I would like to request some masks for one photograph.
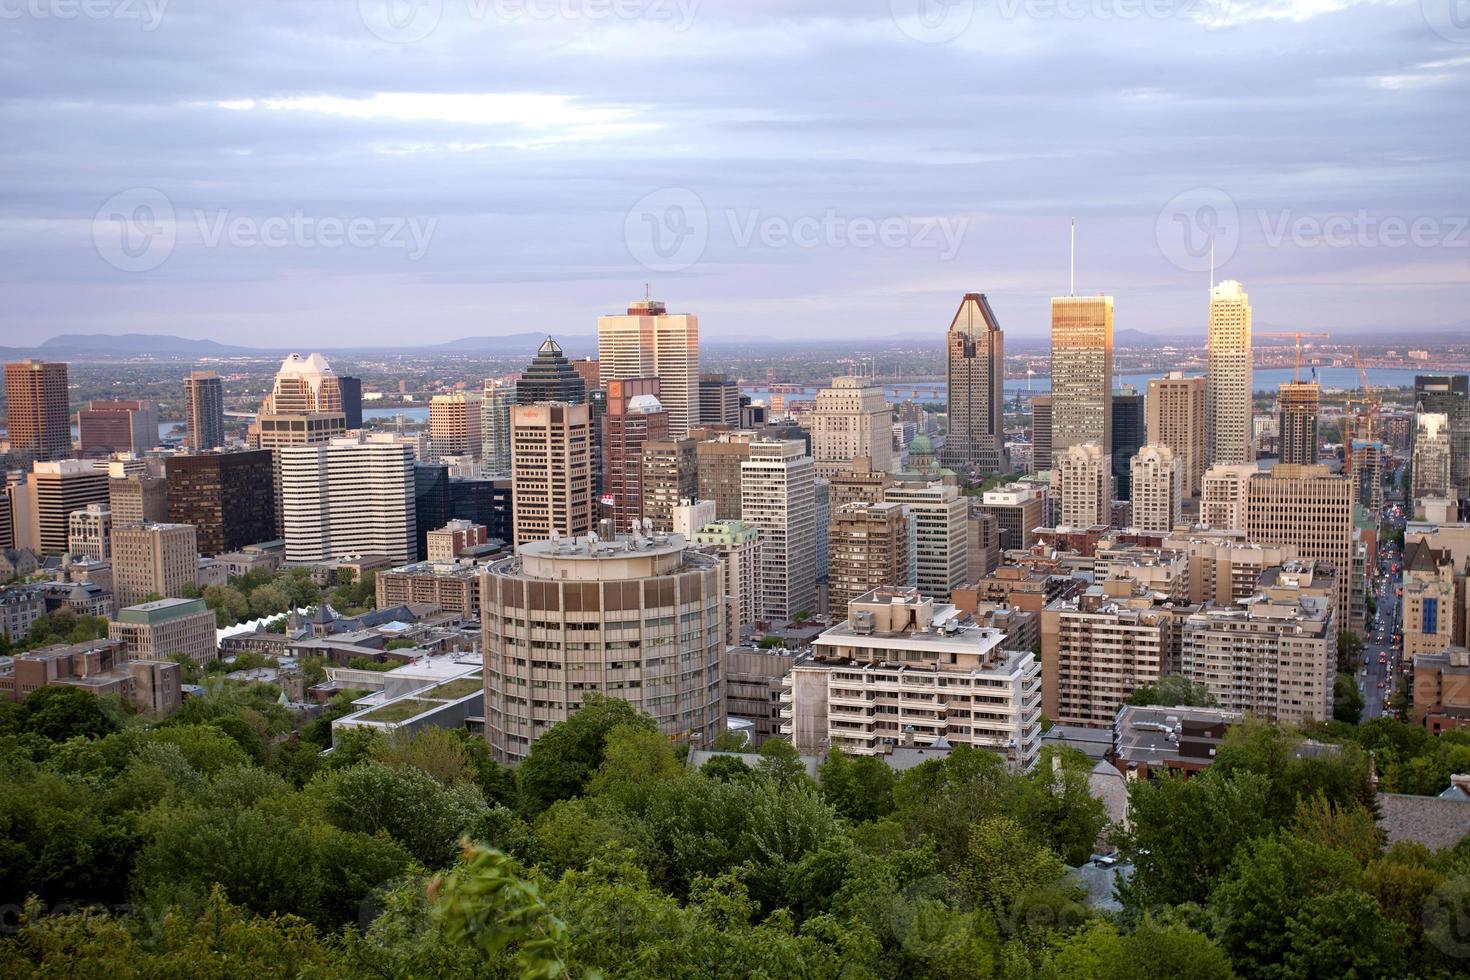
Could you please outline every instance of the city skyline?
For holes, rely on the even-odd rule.
[[[12,301],[0,321],[8,345],[26,346],[61,333],[161,333],[285,347],[305,334],[322,349],[414,338],[423,344],[507,330],[585,333],[612,301],[647,281],[679,308],[699,311],[708,340],[784,336],[784,319],[800,318],[803,336],[833,339],[920,330],[960,292],[985,290],[1013,339],[1044,336],[1046,298],[1064,291],[1069,219],[1078,218],[1077,291],[1117,296],[1120,329],[1204,332],[1198,305],[1214,240],[1218,275],[1249,282],[1266,329],[1463,331],[1467,291],[1463,127],[1441,125],[1465,102],[1464,46],[1416,4],[1237,4],[1114,18],[962,4],[973,16],[952,38],[890,13],[890,6],[769,2],[759,8],[651,4],[646,17],[497,17],[498,5],[426,4],[439,18],[394,33],[373,3],[259,12],[166,6],[156,24],[18,17],[7,22],[19,41],[6,69],[12,186],[0,213],[0,242]],[[342,49],[374,59],[370,77],[347,68]],[[650,70],[619,71],[631,46]],[[84,55],[106,40],[108,61],[92,66]],[[1185,69],[1202,58],[1213,65],[1208,81]],[[570,66],[547,55],[575,49]]]

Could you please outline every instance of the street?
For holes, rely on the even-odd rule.
[[[1363,661],[1357,666],[1356,679],[1364,700],[1363,721],[1384,716],[1384,701],[1392,697],[1399,676],[1398,653],[1394,640],[1401,630],[1402,600],[1398,593],[1402,577],[1402,555],[1395,549],[1385,547],[1380,553],[1375,579],[1376,616],[1366,631]],[[1400,565],[1398,573],[1392,569]]]

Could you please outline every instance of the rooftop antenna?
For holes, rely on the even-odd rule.
[[[1074,216],[1071,220],[1070,253],[1069,292],[1069,296],[1075,296],[1075,232],[1076,224]]]
[[[645,302],[651,302],[651,283],[645,281]]]

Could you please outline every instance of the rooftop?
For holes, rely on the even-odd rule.
[[[165,598],[125,608],[117,612],[116,622],[135,625],[153,625],[174,620],[186,616],[210,612],[202,599]]]

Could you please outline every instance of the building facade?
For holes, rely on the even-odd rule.
[[[169,522],[194,525],[197,532],[197,544],[201,554],[212,555],[235,551],[276,538],[275,464],[272,452],[264,450],[194,453],[170,457],[167,466],[167,509]]]
[[[1278,400],[1279,410],[1279,459],[1281,463],[1309,465],[1317,463],[1318,425],[1320,398],[1320,386],[1315,382],[1293,382],[1280,385]]]
[[[812,441],[812,452],[818,477],[826,478],[849,469],[855,458],[866,457],[874,469],[889,471],[895,468],[892,447],[891,407],[884,396],[882,387],[871,379],[858,377],[835,378],[831,386],[818,392],[809,425]]]
[[[1210,295],[1207,344],[1206,465],[1252,463],[1255,459],[1252,419],[1253,384],[1252,316],[1247,294],[1239,281],[1225,280],[1212,288]]]
[[[1145,425],[1147,441],[1151,444],[1167,446],[1181,461],[1184,469],[1185,493],[1197,499],[1201,493],[1201,483],[1205,467],[1205,427],[1206,379],[1202,377],[1185,377],[1182,372],[1173,371],[1163,379],[1150,379],[1145,400]]]
[[[615,379],[657,377],[661,386],[660,399],[669,413],[671,438],[685,439],[701,420],[698,317],[691,314],[669,314],[663,302],[646,300],[630,303],[625,314],[601,316],[598,322],[598,350],[602,382]]]
[[[28,360],[5,364],[7,435],[12,455],[23,461],[47,461],[68,459],[73,455],[70,429],[68,364]]]
[[[883,586],[913,586],[912,566],[914,538],[909,516],[903,504],[895,502],[851,503],[838,508],[832,515],[828,530],[829,552],[828,602],[830,616],[840,618],[846,616],[849,603]]]
[[[969,502],[953,482],[936,481],[924,483],[899,483],[885,490],[885,502],[902,504],[909,517],[913,539],[911,570],[912,581],[921,594],[937,602],[948,602],[954,589],[966,583],[969,571]]]
[[[986,296],[978,293],[969,293],[964,296],[946,335],[946,359],[949,426],[943,453],[944,465],[964,474],[987,475],[1005,470],[1004,395],[1004,353],[1003,332]]]
[[[378,555],[395,564],[405,564],[417,556],[414,461],[410,448],[384,435],[361,438],[339,438],[325,445],[295,446],[280,450],[283,525],[287,562],[315,563],[356,555]]]
[[[742,464],[742,520],[761,534],[758,614],[762,620],[781,623],[791,620],[796,612],[816,610],[816,512],[814,463],[801,440],[752,441],[749,458]]]
[[[1098,446],[1104,460],[1110,460],[1112,451],[1113,299],[1108,296],[1083,297],[1069,296],[1052,299],[1051,340],[1051,393],[1052,403],[1051,456],[1054,464],[1073,446],[1091,444]]]
[[[592,447],[590,414],[588,405],[551,402],[516,406],[512,412],[512,469],[514,544],[518,546],[558,535],[568,538],[586,534],[592,529]]]
[[[112,556],[113,590],[118,607],[130,606],[143,602],[149,597],[183,598],[186,586],[195,586],[198,567],[196,530],[192,525],[166,523],[122,526],[113,529],[111,542]]]
[[[1072,445],[1056,456],[1052,473],[1052,488],[1059,505],[1059,527],[1084,528],[1111,524],[1111,493],[1110,458],[1098,443],[1082,443]]]
[[[166,598],[119,609],[117,616],[109,625],[109,639],[120,641],[128,660],[168,661],[180,656],[187,656],[194,664],[201,665],[217,660],[218,652],[215,615],[201,599]]]
[[[1170,532],[1180,522],[1185,478],[1182,462],[1167,446],[1149,445],[1142,448],[1131,462],[1131,481],[1133,486],[1132,509],[1132,525],[1139,531],[1161,533]]]

